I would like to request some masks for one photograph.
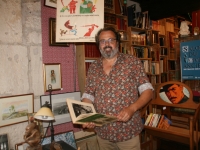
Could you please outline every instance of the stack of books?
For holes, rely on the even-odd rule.
[[[158,128],[166,129],[170,128],[169,127],[172,123],[172,121],[168,119],[165,115],[150,113],[147,118],[144,125]]]

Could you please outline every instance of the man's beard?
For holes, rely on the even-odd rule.
[[[100,48],[101,55],[105,58],[108,59],[113,58],[118,52],[118,47],[117,47],[113,49],[112,48],[111,46],[106,46],[102,49]],[[105,50],[107,49],[110,48],[110,50],[108,51]]]

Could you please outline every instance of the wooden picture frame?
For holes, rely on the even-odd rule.
[[[17,95],[5,97],[0,97],[0,116],[0,127],[6,126],[19,123],[24,122],[28,120],[27,115],[27,113],[33,113],[34,107],[34,97],[33,93],[29,93],[31,94]]]
[[[56,8],[57,6],[57,0],[45,0],[45,4],[44,5],[48,7]]]
[[[61,90],[62,86],[61,68],[61,67],[60,63],[48,63],[43,65],[44,77],[44,90],[47,92],[50,84],[52,87],[51,91],[52,89],[52,91],[55,90]]]
[[[63,42],[56,42],[56,18],[49,18],[49,45],[52,46],[59,46],[68,47],[71,45],[69,43]]]
[[[64,123],[72,121],[71,120],[71,119],[68,108],[66,101],[67,98],[75,99],[80,101],[81,97],[81,96],[80,92],[71,92],[73,93],[69,93],[53,94],[51,95],[52,101],[52,111],[55,117],[55,122],[54,120],[53,125],[56,125]],[[50,96],[48,95],[41,95],[40,98],[40,105],[41,107],[45,104],[46,100],[48,102],[50,102]],[[43,121],[43,127],[48,127],[49,123],[50,122],[47,122]],[[62,109],[66,111],[62,112],[61,111]],[[61,113],[58,113],[59,112]]]

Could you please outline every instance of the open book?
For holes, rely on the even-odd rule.
[[[103,114],[96,113],[95,109],[94,108],[93,104],[70,99],[66,99],[71,118],[73,123],[76,124],[83,124],[87,122],[92,122],[96,124],[96,126],[102,126],[102,125],[116,121],[117,121],[117,117],[113,116],[111,116]]]

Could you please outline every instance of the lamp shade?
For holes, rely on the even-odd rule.
[[[35,118],[39,120],[47,120],[48,121],[56,119],[55,118],[50,108],[46,107],[42,107],[34,116],[34,118]]]

